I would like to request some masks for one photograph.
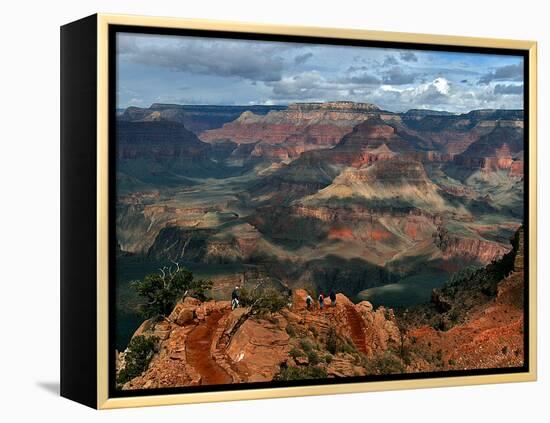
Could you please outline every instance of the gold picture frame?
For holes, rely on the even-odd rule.
[[[77,364],[62,365],[62,395],[99,409],[255,399],[409,389],[515,382],[535,381],[537,377],[536,275],[537,217],[537,46],[536,42],[469,37],[360,30],[242,23],[206,20],[98,14],[89,22],[88,31],[82,36],[93,40],[96,48],[90,55],[95,55],[95,120],[95,173],[89,177],[95,181],[95,190],[91,194],[96,208],[91,219],[95,221],[94,280],[95,298],[93,304],[96,308],[90,318],[95,322],[95,329],[86,336],[94,336],[96,352],[90,358],[96,383],[92,390],[78,385],[71,378]],[[114,397],[109,396],[109,200],[109,99],[110,64],[109,59],[109,26],[137,26],[153,29],[158,28],[189,29],[243,33],[374,41],[499,49],[512,49],[526,51],[529,63],[528,110],[528,141],[529,145],[528,170],[528,237],[529,243],[528,272],[528,371],[515,373],[458,376],[319,385],[282,387],[270,387],[254,389]],[[65,329],[65,339],[63,335],[64,326],[70,325],[62,321],[62,360],[70,355],[75,343],[84,342],[74,339],[76,331]],[[66,281],[62,288],[66,289],[68,301],[73,301],[75,294],[70,293],[70,268],[65,274]],[[77,38],[77,22],[66,26],[67,37]],[[67,101],[67,108],[62,117],[67,123],[71,120],[70,101]],[[62,318],[71,319],[71,310],[64,308],[62,300]],[[71,49],[80,48],[76,45],[66,49],[67,66]],[[62,248],[71,249],[71,243],[67,240]],[[65,77],[71,79],[70,70],[65,70]],[[71,130],[64,132],[68,143]],[[70,257],[66,255],[62,260],[68,264]],[[71,175],[68,169],[61,179]],[[65,93],[72,88],[67,85]],[[70,152],[65,161],[70,161]],[[63,378],[71,381],[64,384]]]

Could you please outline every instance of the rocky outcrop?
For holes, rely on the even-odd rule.
[[[381,308],[374,310],[370,303],[363,302],[356,305],[339,293],[333,306],[328,298],[323,310],[314,305],[308,311],[305,300],[308,292],[297,290],[294,294],[291,307],[265,317],[256,317],[249,314],[249,309],[241,308],[231,311],[229,302],[201,302],[192,298],[186,298],[175,306],[173,311],[167,319],[156,323],[150,320],[143,323],[133,336],[157,336],[160,340],[158,350],[145,371],[139,376],[124,384],[123,389],[135,389],[268,381],[273,380],[284,368],[293,367],[307,369],[314,366],[331,377],[342,377],[368,373],[372,370],[365,364],[367,359],[389,352],[400,338],[400,333],[392,311]],[[124,351],[118,355],[118,372],[124,365]]]

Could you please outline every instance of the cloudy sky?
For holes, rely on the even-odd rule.
[[[484,108],[523,108],[523,61],[522,57],[442,52],[335,46],[174,36],[130,34],[119,33],[117,37],[117,107],[137,106],[146,107],[153,103],[241,105],[256,104],[286,104],[294,102],[347,100],[373,103],[384,109],[392,111],[405,111],[412,108],[425,108],[461,112]]]

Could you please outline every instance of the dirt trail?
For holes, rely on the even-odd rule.
[[[346,311],[347,319],[349,323],[351,332],[351,338],[353,342],[360,352],[365,354],[367,353],[364,336],[364,323],[361,317],[357,311],[354,307],[350,305],[345,306]]]
[[[218,321],[223,317],[223,313],[214,310],[206,319],[205,323],[201,323],[194,329],[189,334],[186,345],[186,352],[187,362],[202,376],[201,385],[216,384],[225,384],[233,382],[231,378],[216,362],[211,356],[210,349]]]

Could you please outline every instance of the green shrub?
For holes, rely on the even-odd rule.
[[[324,357],[324,359],[325,363],[330,364],[332,362],[333,358],[334,357],[330,354],[326,354]]]
[[[287,334],[292,338],[296,337],[297,333],[296,334],[296,329],[293,325],[289,324],[285,327]]]
[[[294,347],[289,351],[289,355],[294,359],[296,359],[299,357],[305,357],[306,355],[304,352],[299,349],[295,347]]]
[[[320,360],[319,356],[317,352],[313,350],[312,350],[308,352],[307,353],[308,360],[310,365],[315,365],[319,364]]]
[[[299,380],[314,379],[318,379],[327,378],[327,374],[326,370],[321,367],[317,366],[313,366],[301,366],[300,367],[294,366],[282,367],[279,372],[275,377],[274,380],[280,381]]]
[[[338,335],[335,329],[331,327],[328,332],[326,344],[326,348],[330,353],[334,355],[340,352],[351,354],[357,353],[357,350],[353,343],[349,341]]]
[[[302,349],[306,352],[309,352],[313,350],[314,349],[314,345],[307,339],[303,339],[300,341],[300,345]]]
[[[389,352],[385,352],[377,356],[373,359],[369,361],[366,367],[369,373],[379,374],[383,375],[387,374],[391,374],[404,373],[405,369],[401,361],[395,356]]]
[[[280,311],[287,305],[288,299],[275,289],[269,289],[249,291],[245,289],[241,290],[240,302],[243,307],[250,307],[250,314],[253,315],[263,316]]]
[[[460,316],[458,310],[454,309],[449,312],[448,316],[450,320],[453,324],[456,324],[459,320]]]
[[[125,366],[120,371],[117,379],[118,383],[122,384],[142,374],[147,368],[153,356],[156,351],[159,340],[157,337],[134,336],[131,340],[128,346],[125,356]]]

